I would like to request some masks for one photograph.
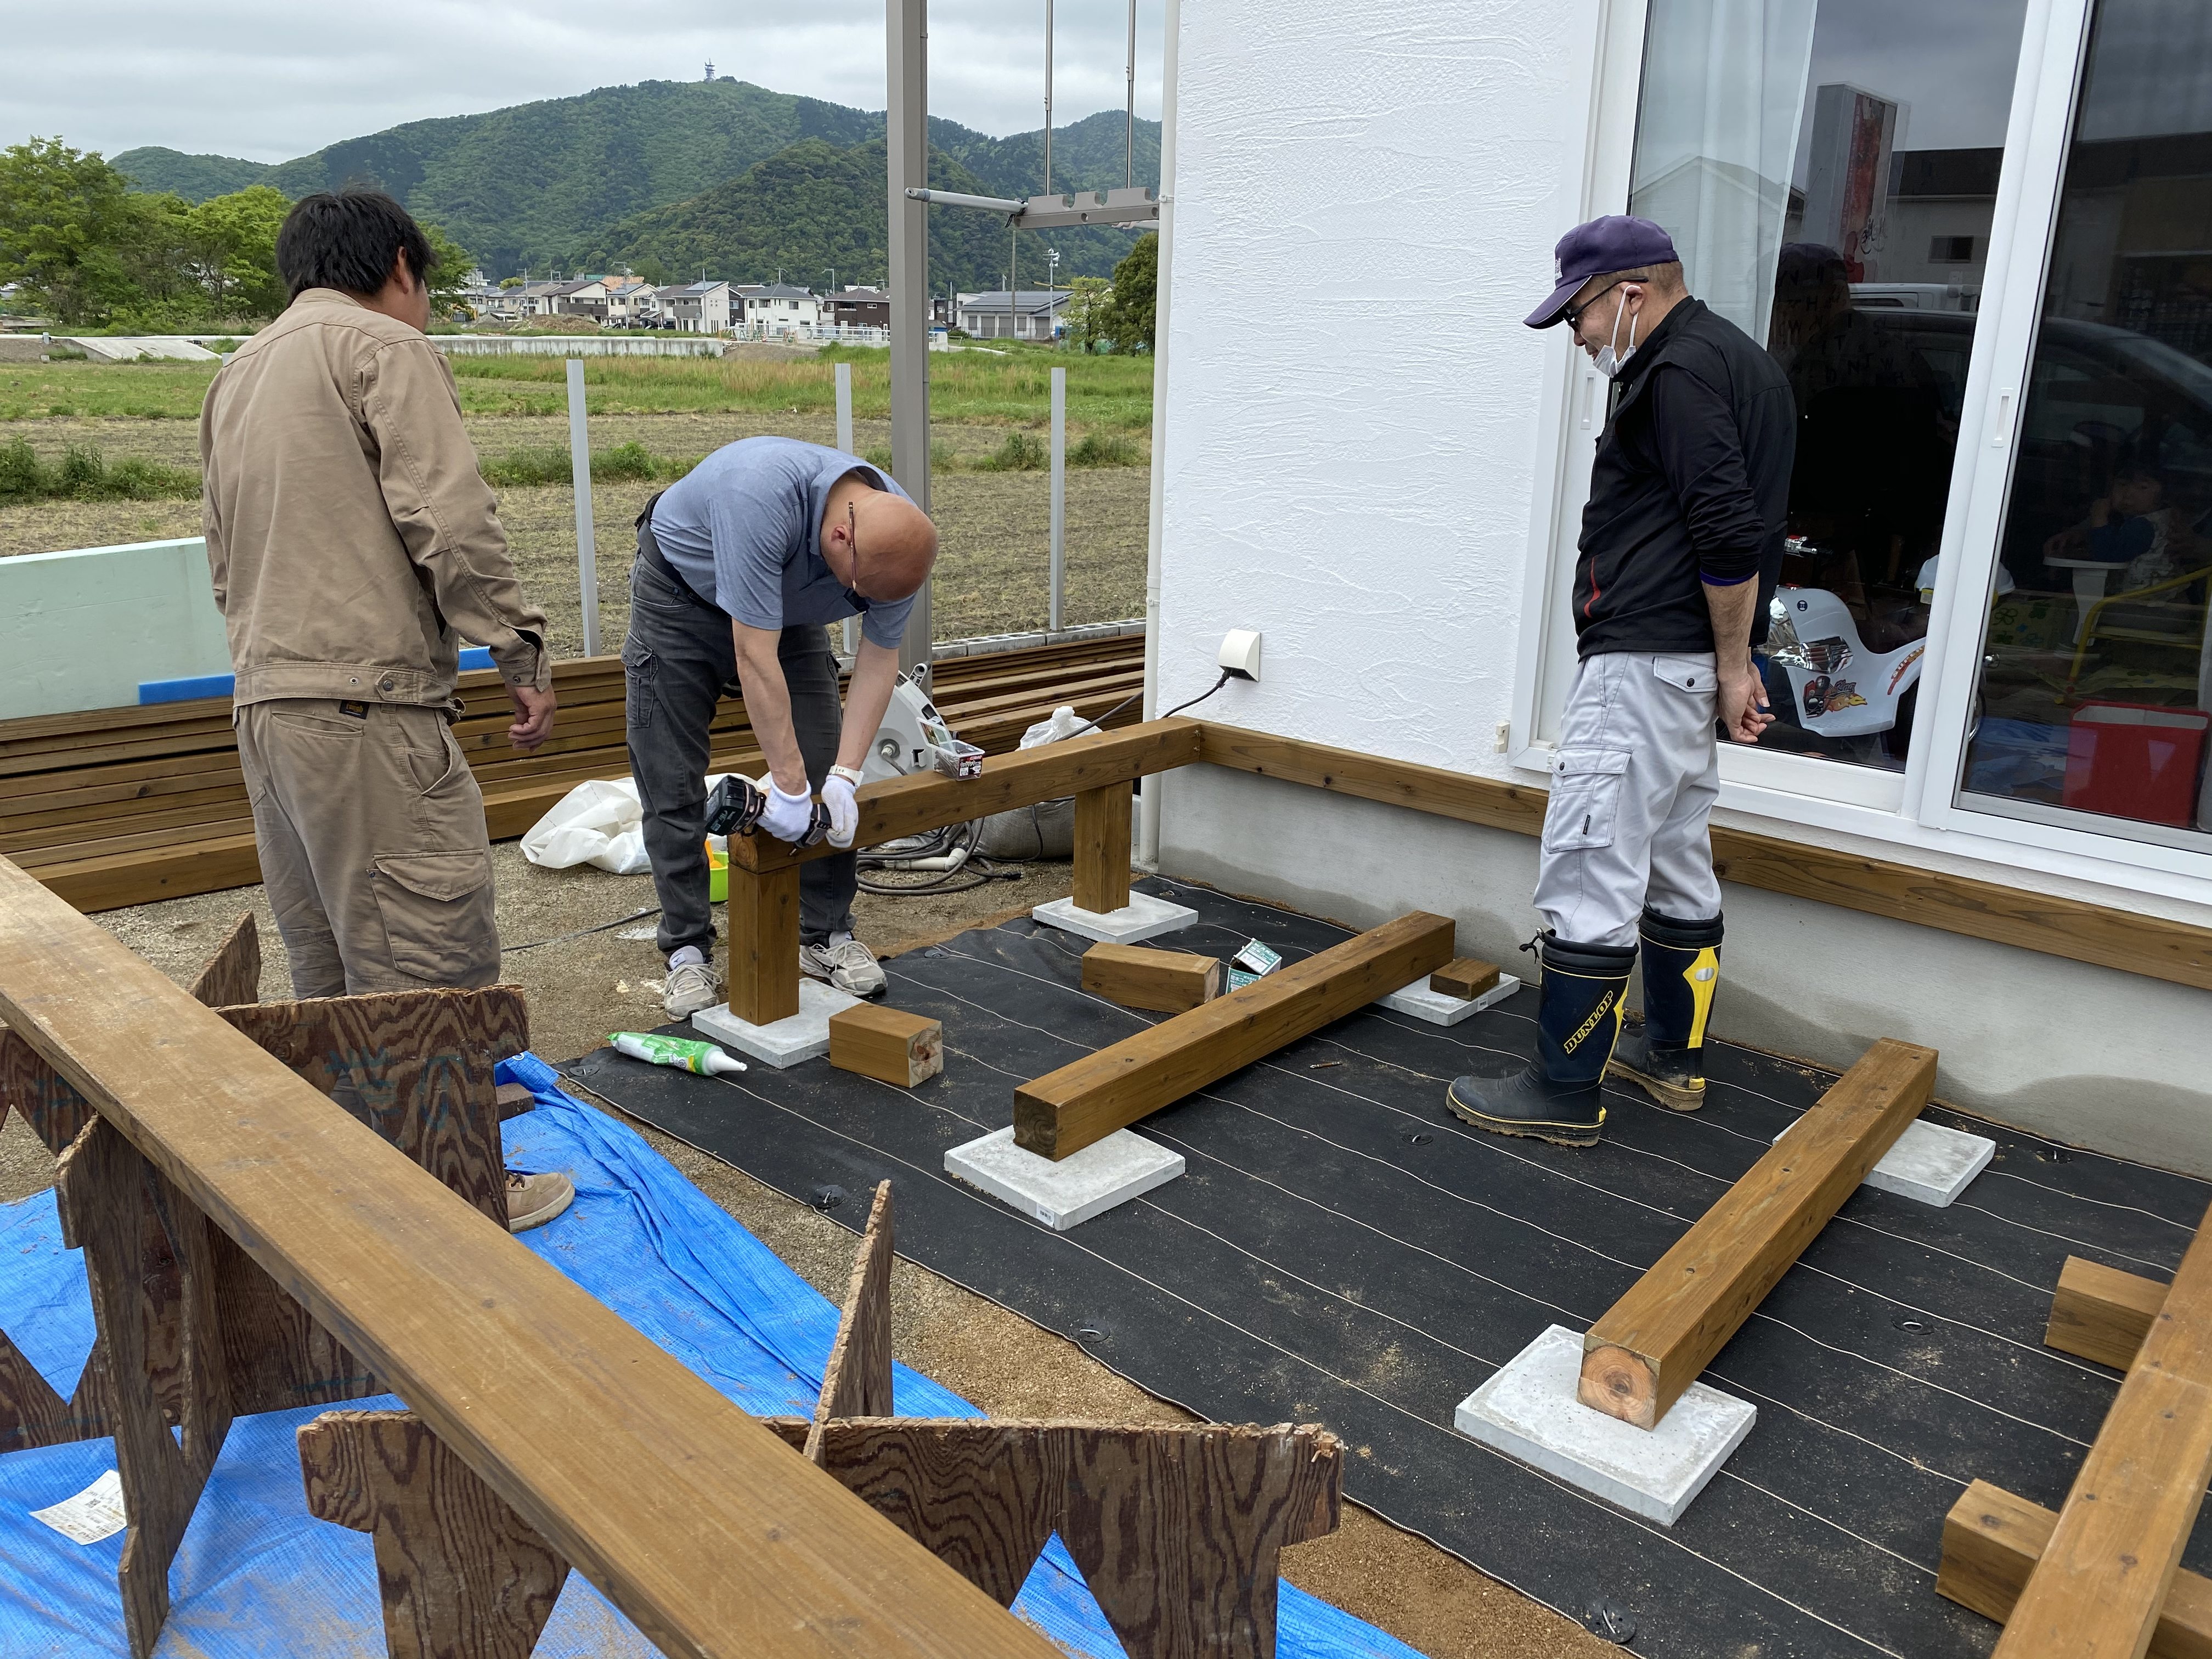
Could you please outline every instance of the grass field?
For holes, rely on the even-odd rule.
[[[672,413],[832,416],[835,408],[834,362],[852,364],[856,417],[889,419],[889,352],[833,347],[812,360],[774,361],[684,358],[586,358],[587,400],[593,416]],[[931,354],[929,372],[933,424],[1042,428],[1048,418],[1049,369],[1068,369],[1068,422],[1073,433],[1147,434],[1151,422],[1152,366],[1150,358],[1084,356],[1010,343],[999,349]],[[60,419],[143,418],[197,420],[214,364],[63,362],[0,366],[0,422]],[[465,413],[501,416],[544,416],[565,413],[565,359],[465,356],[452,360]]]

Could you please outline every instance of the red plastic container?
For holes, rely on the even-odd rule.
[[[2070,808],[2185,828],[2194,822],[2198,775],[2212,714],[2203,710],[2093,701],[2075,710],[2069,732],[2068,757],[2062,799]]]

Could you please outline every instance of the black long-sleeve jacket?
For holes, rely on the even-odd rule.
[[[1779,575],[1796,435],[1796,410],[1786,377],[1771,356],[1735,325],[1692,298],[1676,306],[1631,356],[1617,379],[1613,413],[1597,446],[1572,594],[1579,653],[1712,651],[1714,641],[1704,586],[1757,579],[1759,590],[1751,641],[1764,641],[1769,602]]]

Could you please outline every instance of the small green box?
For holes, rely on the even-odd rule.
[[[710,837],[705,846],[710,872],[710,902],[726,903],[728,896],[728,863],[726,853],[716,846]]]

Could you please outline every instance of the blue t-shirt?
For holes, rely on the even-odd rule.
[[[854,594],[836,580],[819,553],[819,537],[830,493],[839,479],[854,472],[872,487],[907,496],[895,481],[855,457],[829,447],[781,437],[765,436],[741,440],[715,451],[659,497],[651,520],[655,542],[670,564],[692,590],[747,626],[772,629],[800,623],[827,624],[861,612],[866,639],[891,649],[899,645],[915,599],[872,602]]]

